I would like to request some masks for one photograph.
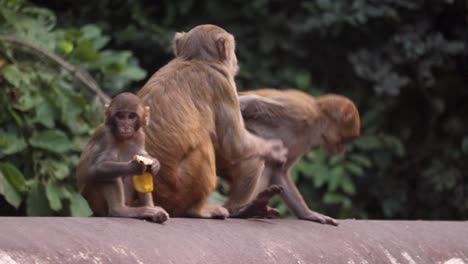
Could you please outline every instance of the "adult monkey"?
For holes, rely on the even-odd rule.
[[[184,216],[206,218],[224,218],[228,216],[250,216],[256,214],[249,203],[263,169],[264,160],[269,159],[281,162],[285,160],[287,151],[279,140],[266,141],[249,133],[245,128],[241,116],[234,77],[238,69],[233,36],[221,28],[213,25],[202,25],[194,28],[187,33],[176,33],[174,39],[174,52],[176,57],[165,66],[158,70],[138,93],[151,110],[150,124],[145,130],[147,136],[146,150],[161,162],[161,170],[155,180],[155,191],[153,195],[156,203],[166,209],[171,216]],[[231,182],[230,196],[224,207],[215,204],[207,203],[207,197],[215,188],[217,174]],[[279,191],[279,188],[270,188],[259,196],[262,201]]]
[[[282,198],[288,207],[298,218],[333,225],[338,225],[337,221],[329,217],[310,210],[290,177],[290,170],[302,156],[309,152],[311,148],[321,146],[331,153],[336,154],[344,152],[346,145],[359,136],[360,132],[360,120],[358,111],[352,101],[342,96],[330,94],[315,98],[305,93],[295,90],[260,89],[251,91],[241,92],[239,99],[242,113],[247,129],[253,133],[266,139],[273,138],[280,138],[288,149],[288,157],[284,166],[280,168],[271,164],[267,164],[260,181],[257,192],[262,190],[273,184],[283,187]]]
[[[147,193],[139,193],[140,207],[132,207],[135,193],[132,184],[125,184],[125,189],[123,182],[129,179],[132,174],[140,174],[145,170],[145,166],[132,159],[134,155],[141,155],[150,158],[144,149],[145,141],[145,136],[141,128],[148,123],[148,110],[142,103],[141,99],[132,93],[122,93],[113,98],[106,110],[104,122],[97,128],[81,155],[76,172],[78,187],[80,192],[88,202],[95,216],[109,216],[148,219],[152,221],[162,223],[170,217],[162,208],[154,206],[151,194]],[[160,166],[157,160],[153,160],[151,171],[154,176],[158,173]]]

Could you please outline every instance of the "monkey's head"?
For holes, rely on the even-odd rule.
[[[337,95],[332,94],[328,95],[320,96],[317,101],[324,118],[324,128],[321,136],[322,140],[321,146],[325,148],[330,154],[339,154],[345,151],[347,144],[350,143],[360,135],[360,119],[358,110],[352,101],[345,97]]]
[[[149,108],[144,106],[140,98],[132,93],[121,93],[113,98],[109,105],[107,107],[105,113],[105,123],[111,130],[114,136],[120,140],[124,140],[131,139],[141,126],[146,126],[149,122]]]
[[[175,34],[173,42],[173,49],[175,56],[188,60],[194,59],[211,62],[220,63],[226,66],[233,76],[237,74],[238,68],[237,59],[235,53],[235,44],[234,37],[223,29],[214,25],[201,25],[192,29],[188,32],[179,32]]]

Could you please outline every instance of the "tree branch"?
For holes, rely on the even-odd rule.
[[[6,42],[7,42],[29,48],[40,55],[44,56],[52,60],[58,64],[63,68],[69,72],[77,79],[81,81],[89,90],[97,95],[103,104],[106,104],[110,102],[110,97],[104,93],[97,83],[87,72],[80,69],[72,65],[57,55],[45,49],[35,45],[25,40],[23,40],[13,36],[4,35],[0,35],[0,40]]]

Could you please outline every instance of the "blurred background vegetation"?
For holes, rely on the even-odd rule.
[[[312,150],[294,169],[293,177],[311,208],[338,218],[348,217],[379,219],[468,219],[468,65],[467,54],[468,0],[359,0],[341,1],[319,0],[302,1],[254,0],[217,1],[211,0],[152,0],[48,1],[0,0],[0,215],[89,215],[89,209],[75,188],[73,174],[80,152],[102,115],[102,104],[79,74],[81,69],[89,73],[107,94],[113,95],[122,91],[137,91],[152,73],[172,59],[171,42],[175,31],[187,31],[198,24],[213,23],[225,28],[235,36],[240,69],[237,83],[240,90],[268,87],[301,89],[315,95],[334,92],[348,96],[357,103],[362,119],[362,137],[350,146],[344,155],[330,156],[321,150]],[[287,215],[286,207],[277,199],[275,204]],[[56,54],[73,68],[66,67],[52,55]]]

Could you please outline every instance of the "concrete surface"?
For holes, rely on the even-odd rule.
[[[343,263],[347,264],[386,263],[396,264],[433,263],[458,264],[468,263],[468,222],[391,221],[342,220],[339,227],[328,226],[300,220],[286,220],[252,219],[206,220],[174,218],[162,225],[139,220],[111,218],[0,217],[0,264],[29,263],[159,263],[282,263]]]

